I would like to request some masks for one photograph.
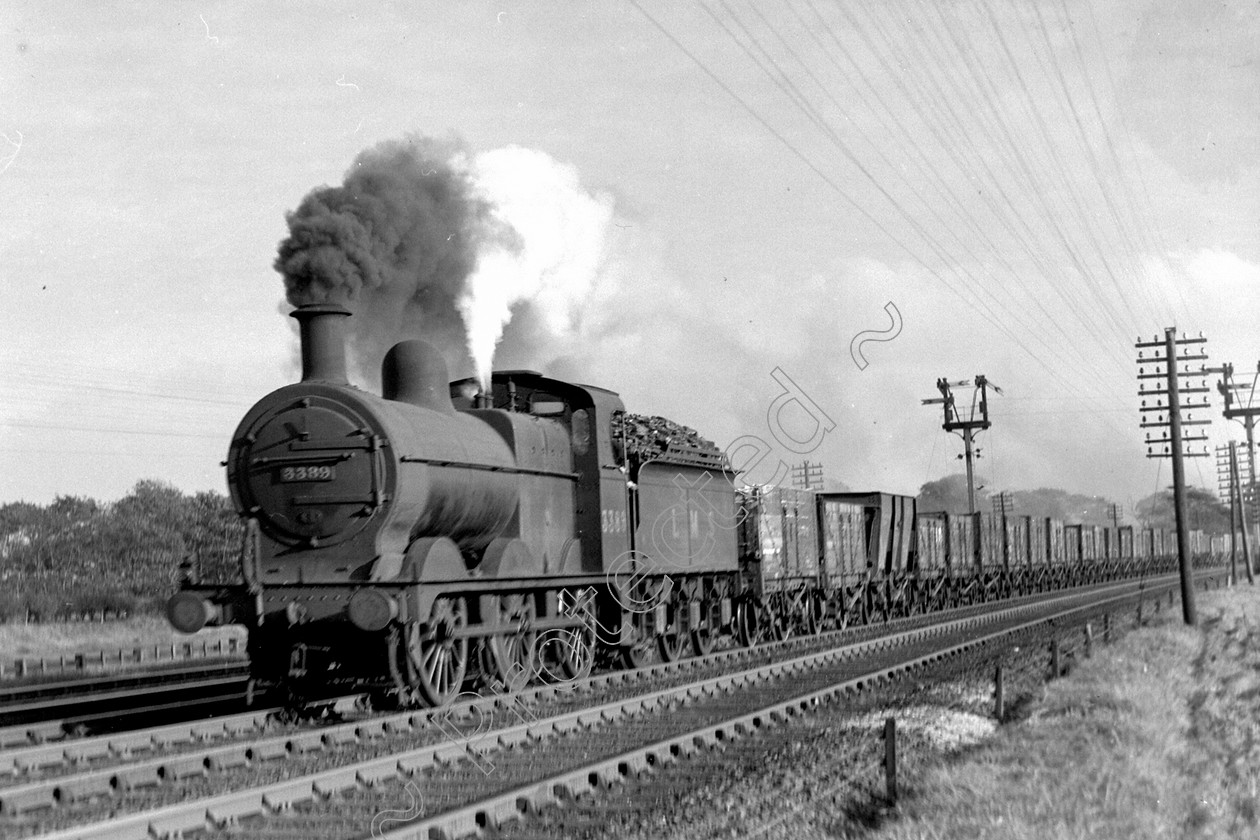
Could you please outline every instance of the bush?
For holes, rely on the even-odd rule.
[[[239,557],[243,527],[226,497],[209,491],[190,496],[157,481],[140,481],[127,497],[106,506],[89,499],[62,497],[43,507],[21,502],[0,507],[0,621],[26,620],[45,621],[82,614],[158,611],[177,586],[181,562],[191,559],[203,583],[232,583],[239,580]]]
[[[0,591],[0,622],[24,621],[26,617],[26,603],[24,598],[20,593],[8,591]]]

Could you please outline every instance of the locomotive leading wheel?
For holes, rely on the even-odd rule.
[[[531,629],[536,617],[536,609],[533,596],[525,594],[483,595],[479,602],[482,621],[506,625],[522,624],[521,629],[499,633],[485,638],[481,644],[483,669],[488,676],[497,679],[507,691],[517,691],[525,687],[535,674],[536,662],[537,632]]]
[[[467,670],[468,660],[468,638],[454,638],[454,634],[467,626],[467,605],[462,597],[440,597],[435,600],[427,622],[408,622],[404,633],[410,684],[417,689],[423,701],[432,706],[440,706],[450,701],[459,692]]]

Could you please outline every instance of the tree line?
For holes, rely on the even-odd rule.
[[[243,528],[227,497],[215,492],[186,493],[156,480],[141,480],[124,498],[108,503],[75,496],[60,496],[46,506],[17,501],[0,507],[0,621],[26,620],[41,621],[108,612],[119,614],[157,611],[177,587],[181,562],[194,562],[203,582],[233,582],[239,577],[238,560]]]
[[[1039,488],[1006,492],[1007,508],[1014,515],[1052,518],[1075,524],[1110,526],[1114,524],[1112,501],[1103,497],[1075,494],[1056,488]],[[917,499],[918,509],[923,512],[943,512],[959,514],[968,512],[967,484],[965,474],[956,474],[922,484]],[[1190,530],[1200,530],[1213,535],[1227,534],[1230,530],[1229,508],[1210,492],[1196,487],[1187,487],[1187,523]],[[1128,512],[1122,504],[1117,507],[1120,523],[1144,528],[1175,529],[1175,513],[1172,490],[1164,490],[1143,498]],[[994,512],[994,498],[984,486],[984,478],[976,478],[975,510],[987,513]]]

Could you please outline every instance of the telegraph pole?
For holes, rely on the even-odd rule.
[[[813,464],[806,460],[801,466],[792,468],[793,486],[808,490],[820,490],[824,487],[823,478],[823,468],[821,464]]]
[[[1231,521],[1232,523],[1235,505],[1237,507],[1244,561],[1246,567],[1249,584],[1254,585],[1253,569],[1251,560],[1246,509],[1242,495],[1237,456],[1236,445],[1234,441],[1230,441],[1229,450],[1232,482],[1231,487]],[[1231,561],[1235,553],[1231,551]],[[1231,533],[1231,543],[1234,538]]]
[[[1226,419],[1240,420],[1245,428],[1248,463],[1248,492],[1242,495],[1240,486],[1240,502],[1244,500],[1251,502],[1252,517],[1245,517],[1240,524],[1245,535],[1251,523],[1247,519],[1256,519],[1257,503],[1257,477],[1256,473],[1254,428],[1256,419],[1260,414],[1260,406],[1255,405],[1256,382],[1260,377],[1260,362],[1251,385],[1239,385],[1233,380],[1234,369],[1232,364],[1227,363],[1210,371],[1222,374],[1222,381],[1218,382],[1217,387],[1225,402],[1224,415]],[[1244,391],[1248,392],[1245,406],[1240,403]],[[1252,570],[1249,564],[1249,575]],[[1240,404],[1235,406],[1236,400]]]
[[[966,380],[950,382],[941,377],[936,383],[942,397],[922,400],[922,404],[942,404],[944,409],[944,420],[943,429],[948,432],[960,432],[964,442],[968,492],[969,514],[976,514],[973,461],[979,457],[978,449],[973,451],[974,433],[988,429],[991,425],[988,415],[987,388],[991,386],[996,393],[1001,394],[1001,389],[986,380],[985,375],[977,375],[974,381],[974,389],[970,414],[964,421],[958,413],[951,387],[965,387],[972,384]]]
[[[1149,343],[1138,342],[1135,346],[1139,351],[1139,380],[1165,378],[1165,390],[1146,390],[1143,382],[1139,396],[1156,398],[1155,406],[1148,406],[1144,398],[1141,407],[1143,428],[1158,427],[1168,429],[1168,437],[1152,439],[1147,432],[1148,457],[1170,457],[1173,465],[1174,501],[1184,624],[1193,625],[1197,623],[1189,553],[1185,498],[1184,457],[1206,457],[1207,453],[1185,453],[1182,443],[1206,441],[1206,434],[1183,436],[1182,426],[1209,425],[1210,420],[1193,420],[1188,413],[1186,418],[1182,417],[1181,394],[1207,394],[1206,382],[1199,388],[1180,386],[1181,376],[1203,376],[1208,371],[1201,365],[1198,371],[1180,370],[1179,363],[1206,360],[1208,356],[1200,351],[1191,356],[1189,345],[1205,344],[1204,337],[1175,339],[1175,327],[1168,327],[1162,342],[1157,337]],[[1185,410],[1208,408],[1207,399],[1204,395],[1202,403],[1186,404]],[[1144,373],[1147,364],[1166,368],[1163,372]],[[1150,411],[1160,412],[1154,422],[1149,421],[1146,414]],[[1155,350],[1151,359],[1144,358],[1143,349]],[[1152,446],[1163,445],[1163,452],[1152,452]],[[1177,355],[1177,346],[1183,346],[1182,356]],[[1168,405],[1162,405],[1165,397]]]
[[[1228,503],[1230,514],[1230,528],[1229,532],[1230,548],[1230,583],[1237,581],[1236,566],[1240,520],[1236,508],[1239,481],[1235,442],[1231,441],[1227,444],[1220,444],[1216,448],[1218,479],[1218,494],[1223,502]],[[1249,582],[1254,583],[1251,568],[1247,569]]]

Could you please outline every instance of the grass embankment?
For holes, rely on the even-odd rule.
[[[9,666],[17,658],[55,657],[82,652],[129,650],[138,647],[166,646],[191,642],[199,646],[203,640],[213,645],[220,639],[237,638],[242,646],[245,641],[245,630],[241,627],[206,628],[191,636],[174,631],[164,617],[138,616],[131,618],[107,622],[55,622],[34,624],[14,623],[0,624],[0,661]]]
[[[889,840],[929,838],[1037,838],[1254,838],[1260,835],[1260,589],[1244,586],[1198,596],[1199,629],[1182,626],[1180,608],[1165,610],[1151,626],[1130,633],[1113,646],[1101,646],[1067,678],[1051,683],[1026,720],[1007,725],[985,743],[932,767],[916,767],[903,780],[901,808],[867,837]]]

